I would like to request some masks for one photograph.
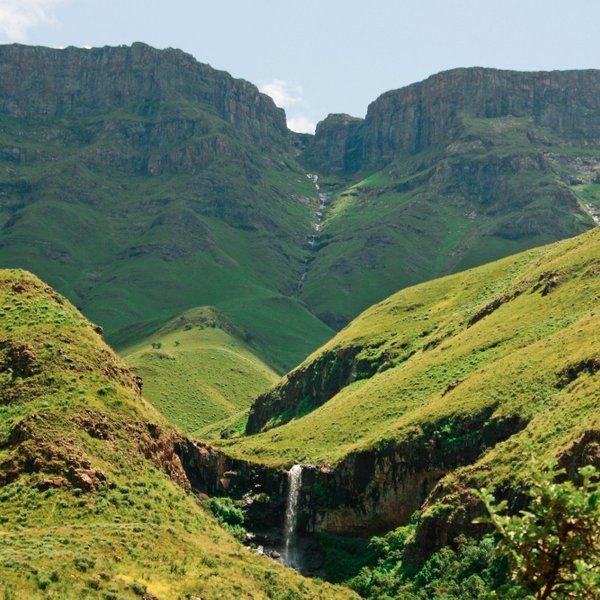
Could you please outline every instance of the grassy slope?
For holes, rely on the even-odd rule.
[[[318,360],[322,352],[357,346],[363,348],[357,358],[383,365],[376,375],[344,386],[337,395],[307,415],[257,435],[215,443],[230,454],[275,465],[288,465],[294,461],[316,463],[338,461],[353,450],[383,447],[389,442],[412,439],[430,425],[452,444],[452,423],[479,413],[489,413],[488,419],[519,416],[528,426],[483,456],[477,464],[491,468],[496,480],[508,481],[524,469],[532,451],[540,458],[554,456],[568,446],[585,431],[599,427],[600,375],[593,373],[600,362],[600,227],[575,238],[529,251],[478,268],[406,289],[365,311],[319,351],[313,354],[298,370]],[[497,300],[499,306],[489,314],[468,326],[474,315]],[[473,476],[489,479],[488,468],[472,470]]]
[[[176,436],[152,407],[137,395],[132,374],[72,306],[27,272],[1,270],[0,279],[0,592],[6,598],[22,600],[38,597],[122,599],[139,597],[145,585],[151,596],[166,599],[194,596],[208,598],[338,598],[352,595],[347,591],[309,581],[269,560],[252,554],[216,525],[190,494],[174,481],[186,482],[172,446]]]
[[[253,354],[244,339],[244,333],[236,329],[213,310],[208,307],[201,307],[186,312],[167,324],[156,333],[121,352],[128,365],[143,378],[145,397],[172,423],[188,432],[192,432],[237,414],[249,408],[252,399],[274,384],[277,379],[276,373]]]
[[[600,193],[593,183],[600,154],[600,147],[577,148],[523,118],[474,118],[464,115],[462,130],[451,143],[423,151],[413,156],[400,156],[391,164],[376,173],[362,173],[350,179],[322,178],[322,182],[333,190],[332,205],[326,214],[321,238],[322,248],[314,258],[301,297],[315,314],[347,321],[369,306],[402,288],[471,267],[582,232],[594,223],[583,203],[600,206]]]
[[[126,159],[131,156],[143,165],[155,151],[176,157],[199,140],[182,137],[175,145],[147,148],[137,142],[137,127],[159,127],[191,117],[181,106],[164,106],[151,118],[132,113],[102,113],[89,118],[71,117],[58,121],[30,123],[0,115],[0,145],[19,150],[19,160],[1,155],[0,266],[27,268],[55,287],[89,317],[104,327],[108,340],[118,348],[126,347],[185,310],[202,305],[218,306],[253,336],[249,342],[264,361],[283,373],[332,336],[332,331],[289,294],[295,290],[306,254],[305,239],[312,226],[312,208],[316,203],[316,191],[281,141],[270,151],[260,150],[238,136],[233,128],[196,102],[194,118],[209,130],[205,137],[221,140],[224,150],[203,157],[204,165],[152,174],[129,167]],[[278,335],[284,324],[289,327],[287,336]]]

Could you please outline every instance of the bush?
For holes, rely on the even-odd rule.
[[[245,537],[246,531],[243,526],[244,520],[244,515],[239,505],[230,498],[226,497],[214,497],[207,500],[203,503],[204,507],[216,518],[220,525],[241,540]]]
[[[479,494],[490,514],[488,521],[492,523],[500,536],[498,552],[509,559],[512,580],[525,591],[532,593],[537,599],[556,598],[595,598],[600,586],[600,489],[596,468],[590,466],[579,469],[580,485],[575,485],[572,481],[556,482],[558,476],[564,475],[564,471],[549,469],[542,471],[530,490],[531,502],[528,510],[512,516],[502,515],[508,504],[504,501],[496,504],[492,489],[483,489]]]

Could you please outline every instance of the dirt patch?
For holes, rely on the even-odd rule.
[[[15,344],[9,341],[0,341],[0,351],[4,355],[0,357],[0,372],[8,372],[12,374],[13,379],[18,377],[25,378],[30,377],[41,372],[41,368],[37,360],[37,356],[32,347],[26,344]]]

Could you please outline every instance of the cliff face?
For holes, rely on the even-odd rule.
[[[201,102],[214,110],[215,114],[235,126],[238,131],[248,135],[261,144],[268,138],[286,133],[285,112],[274,105],[270,97],[260,93],[255,86],[243,80],[235,79],[227,73],[198,62],[190,55],[175,49],[157,50],[140,42],[130,46],[96,48],[88,50],[71,47],[63,50],[15,45],[0,46],[0,112],[19,118],[44,119],[68,115],[87,116],[104,111],[132,110],[141,115],[151,116],[165,110],[169,103],[185,97],[189,101]]]
[[[414,154],[432,146],[449,142],[461,128],[461,118],[465,115],[483,118],[526,117],[539,126],[545,127],[560,136],[581,142],[600,139],[600,70],[537,72],[520,72],[478,68],[465,68],[452,70],[435,75],[422,82],[384,93],[369,106],[364,122],[353,121],[351,128],[347,119],[333,122],[328,118],[318,127],[313,144],[306,150],[307,162],[317,155],[325,160],[325,171],[351,173],[366,167],[385,164],[400,154]],[[340,138],[346,141],[340,144]]]
[[[318,123],[314,137],[305,144],[305,149],[303,154],[304,160],[309,167],[322,171],[324,166],[329,171],[347,171],[351,172],[355,170],[361,157],[362,143],[360,134],[363,120],[344,114],[330,114],[327,118]]]

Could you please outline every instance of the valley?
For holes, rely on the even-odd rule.
[[[368,598],[469,600],[532,597],[535,581],[516,582],[509,558],[496,553],[503,537],[491,527],[482,490],[490,488],[512,516],[527,508],[540,474],[556,472],[555,485],[581,486],[583,467],[600,467],[600,70],[524,72],[475,67],[449,70],[377,97],[362,118],[334,112],[317,124],[314,136],[289,130],[285,112],[257,87],[174,49],[160,50],[139,42],[129,46],[61,49],[17,44],[0,45],[0,591],[6,600],[40,597],[165,600],[227,598]],[[575,577],[581,599],[600,582],[600,548],[591,545]]]

